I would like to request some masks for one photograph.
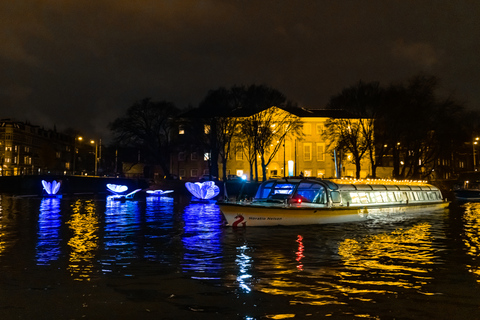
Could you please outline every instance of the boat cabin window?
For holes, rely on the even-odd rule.
[[[295,197],[300,199],[304,202],[313,203],[325,203],[325,188],[321,185],[317,183],[303,182],[299,184]]]
[[[260,185],[255,196],[255,199],[266,199],[269,195],[271,191],[274,184],[273,180],[272,182],[268,182]]]
[[[341,201],[341,197],[339,192],[337,191],[333,191],[330,193],[332,202],[336,203],[340,203]]]

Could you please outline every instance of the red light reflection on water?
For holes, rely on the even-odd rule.
[[[302,270],[303,270],[303,265],[301,262],[302,258],[304,257],[303,253],[304,251],[303,238],[300,234],[299,236],[298,234],[296,242],[298,243],[298,249],[296,252],[296,261],[300,263],[297,265],[297,269]]]

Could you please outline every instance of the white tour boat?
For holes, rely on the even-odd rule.
[[[232,201],[219,201],[218,205],[226,220],[227,225],[235,227],[248,226],[304,225],[361,221],[371,218],[376,218],[393,214],[401,214],[407,212],[426,212],[448,208],[448,202],[444,200],[441,192],[438,188],[423,181],[348,180],[339,179],[291,178],[287,178],[267,180],[259,186],[255,196],[251,201],[246,200]]]

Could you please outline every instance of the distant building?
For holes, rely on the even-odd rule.
[[[47,130],[38,126],[9,119],[0,119],[0,175],[6,176],[17,175],[46,174],[44,173],[61,174],[66,174],[71,173],[73,168],[74,148],[75,138],[70,136],[56,132],[56,130]]]

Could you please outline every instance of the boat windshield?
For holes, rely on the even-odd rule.
[[[326,203],[325,187],[319,183],[307,181],[294,181],[296,182],[278,181],[277,183],[273,181],[269,181],[260,186],[255,197],[256,200],[266,199],[267,200],[284,200],[288,198],[293,198],[302,202],[311,203]]]

